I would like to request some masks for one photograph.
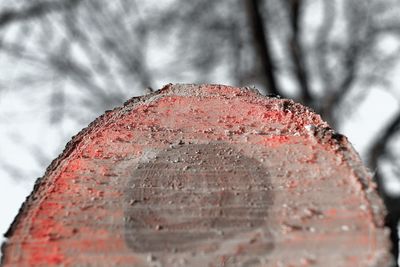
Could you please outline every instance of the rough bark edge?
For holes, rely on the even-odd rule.
[[[44,175],[36,180],[33,190],[21,206],[16,216],[4,236],[7,238],[13,234],[19,223],[28,213],[29,209],[34,203],[41,202],[42,195],[40,191],[40,186],[48,181],[49,177],[56,171],[59,166],[66,162],[77,148],[84,143],[84,137],[88,136],[101,126],[105,126],[113,120],[132,110],[140,104],[147,104],[163,97],[175,95],[180,96],[217,97],[223,97],[230,98],[242,96],[252,96],[256,102],[259,102],[274,98],[281,102],[281,107],[283,112],[289,111],[298,115],[307,112],[318,118],[318,124],[314,130],[314,135],[318,144],[328,144],[341,156],[344,163],[354,170],[354,174],[360,184],[370,206],[370,211],[374,225],[378,228],[384,229],[383,218],[386,212],[382,201],[378,195],[370,172],[362,163],[358,154],[344,136],[336,132],[311,109],[288,99],[282,99],[278,96],[262,96],[257,89],[246,87],[241,88],[215,84],[205,84],[201,85],[189,84],[168,84],[159,90],[149,94],[132,98],[127,101],[121,106],[107,111],[96,119],[74,136],[70,140],[61,154],[55,159],[51,163],[47,168]],[[393,263],[393,259],[389,251],[385,251],[385,247],[377,250],[370,266],[371,267],[390,267]],[[0,262],[1,266],[5,261],[5,252],[7,244],[7,239],[1,246],[2,256]],[[238,92],[226,94],[220,90],[222,88],[227,88]],[[205,92],[204,88],[213,88],[215,92]],[[57,173],[54,177],[58,177]],[[386,239],[389,245],[389,240]]]
[[[112,110],[106,110],[104,114],[101,115],[75,135],[71,137],[71,139],[66,145],[62,153],[50,163],[42,177],[38,177],[31,192],[26,198],[19,209],[18,213],[12,222],[8,230],[3,235],[6,239],[1,246],[2,256],[0,262],[0,266],[2,266],[5,260],[5,252],[7,244],[7,240],[15,231],[19,223],[28,213],[30,207],[37,201],[40,196],[40,186],[45,183],[46,183],[51,174],[70,157],[72,153],[83,141],[85,136],[91,133],[99,126],[106,124],[109,120],[113,118],[114,113],[121,111],[124,107],[136,105],[149,99],[159,94],[164,89],[171,85],[170,83],[161,89],[152,93],[142,96],[133,97],[124,103],[123,106],[117,107]]]

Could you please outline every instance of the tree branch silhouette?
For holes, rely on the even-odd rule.
[[[311,105],[314,99],[310,92],[308,75],[307,72],[307,68],[305,60],[304,52],[301,45],[300,39],[302,27],[300,21],[302,13],[303,4],[304,4],[302,0],[286,0],[287,7],[289,15],[289,24],[291,29],[291,35],[288,41],[288,48],[291,59],[294,66],[294,73],[300,88],[300,101],[306,105]]]
[[[275,72],[274,62],[272,56],[270,44],[268,38],[269,35],[267,25],[266,26],[262,17],[262,0],[249,0],[251,1],[246,1],[246,5],[249,19],[256,49],[259,56],[258,58],[261,62],[262,68],[266,77],[266,87],[268,92],[272,94],[279,95],[283,96],[283,92],[279,88],[277,84]]]
[[[0,14],[0,27],[4,27],[14,22],[19,21],[24,21],[39,17],[41,17],[46,14],[57,11],[62,11],[69,10],[77,6],[82,0],[66,0],[62,1],[47,1],[37,2],[18,10],[16,9],[12,10],[12,9],[2,11]]]

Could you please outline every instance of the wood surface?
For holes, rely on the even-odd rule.
[[[123,106],[107,112],[74,137],[67,145],[64,151],[48,168],[44,176],[38,180],[32,193],[27,199],[6,235],[8,239],[3,246],[2,266],[260,266],[389,267],[391,262],[388,232],[383,225],[384,210],[371,179],[371,175],[362,164],[347,138],[335,132],[316,114],[307,108],[290,100],[262,96],[256,90],[218,85],[170,85],[154,93],[129,100]]]

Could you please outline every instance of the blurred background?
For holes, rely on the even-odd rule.
[[[1,0],[0,7],[0,233],[6,231],[22,202],[32,189],[35,179],[44,174],[45,169],[62,150],[71,137],[106,110],[122,104],[128,98],[150,92],[168,83],[219,83],[237,86],[255,86],[264,94],[275,94],[294,99],[314,109],[334,128],[348,137],[372,172],[389,211],[385,222],[392,230],[392,240],[397,244],[397,225],[400,213],[400,0],[245,0],[195,0],[141,0]],[[398,248],[396,244],[392,250],[397,256]]]

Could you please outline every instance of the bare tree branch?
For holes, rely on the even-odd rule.
[[[300,98],[302,102],[306,105],[310,105],[313,101],[313,97],[310,92],[308,75],[307,70],[305,59],[304,52],[302,48],[300,40],[301,32],[301,28],[300,19],[302,14],[302,10],[303,0],[287,0],[287,4],[288,8],[291,31],[291,36],[289,40],[289,50],[290,54],[294,67],[294,73],[296,77],[298,83],[300,87],[300,92],[301,94]]]
[[[103,7],[97,4],[93,4],[88,7],[97,15],[90,19],[89,20],[101,37],[101,43],[95,45],[100,46],[110,55],[113,55],[117,58],[123,69],[127,71],[127,76],[133,76],[140,82],[143,88],[151,87],[153,82],[149,71],[146,65],[146,61],[144,57],[146,47],[147,47],[145,43],[147,39],[148,29],[145,21],[141,19],[133,25],[125,25],[120,19],[120,17],[108,14],[104,14]],[[121,13],[127,12],[127,8],[119,7]],[[131,12],[138,16],[138,10],[134,8]],[[134,36],[134,42],[128,42],[133,40]]]
[[[0,27],[6,26],[16,21],[23,21],[43,16],[45,14],[50,13],[56,11],[66,10],[74,8],[82,0],[67,0],[63,1],[44,1],[35,3],[31,5],[20,10],[5,10],[0,13]]]
[[[378,167],[379,160],[386,152],[387,154],[388,145],[391,140],[394,136],[400,132],[400,110],[396,115],[386,127],[381,131],[381,135],[376,139],[370,147],[368,155],[370,156],[369,159],[369,164],[370,168],[375,169]]]
[[[264,72],[266,77],[267,87],[268,92],[272,94],[280,95],[282,96],[283,92],[279,89],[276,80],[276,76],[274,71],[274,67],[270,44],[268,40],[269,32],[268,34],[268,29],[265,25],[262,17],[261,6],[261,0],[250,0],[246,1],[246,5],[249,21],[250,19],[251,28],[254,38],[254,44]]]
[[[332,31],[336,16],[335,5],[335,1],[322,1],[323,9],[323,21],[320,27],[317,32],[315,41],[315,45],[317,66],[316,72],[319,74],[321,82],[323,85],[323,90],[330,91],[333,89],[333,75],[329,69],[327,59],[329,47],[328,44],[330,35]]]
[[[365,51],[373,44],[373,40],[377,33],[373,31],[369,19],[369,14],[365,14],[365,8],[364,3],[349,1],[345,7],[345,11],[347,26],[347,43],[341,58],[343,75],[339,82],[327,90],[325,95],[324,104],[321,111],[324,117],[332,126],[336,126],[337,122],[337,118],[335,114],[340,104],[347,96],[357,78],[361,62]]]
[[[344,57],[345,58],[344,69],[346,69],[346,73],[341,82],[337,87],[336,90],[332,90],[331,92],[327,92],[327,96],[325,102],[322,112],[325,119],[329,121],[332,126],[335,126],[337,123],[334,113],[341,101],[345,98],[353,83],[356,78],[359,60],[360,48],[361,50],[360,44],[356,44],[350,47],[349,47]]]
[[[102,75],[107,78],[107,88],[113,88],[117,91],[122,94],[123,89],[118,82],[119,77],[112,70],[109,63],[106,59],[107,54],[99,52],[97,47],[96,47],[90,43],[90,39],[87,35],[88,33],[83,31],[77,24],[78,17],[76,13],[72,12],[68,12],[64,14],[63,18],[68,37],[71,43],[72,44],[76,44],[89,59],[90,68],[93,68],[94,72],[98,74]]]

